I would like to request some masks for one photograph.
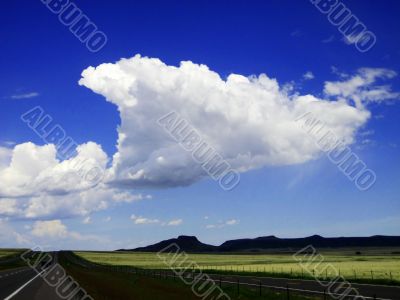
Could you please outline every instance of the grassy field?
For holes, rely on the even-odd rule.
[[[347,279],[390,280],[400,281],[400,255],[398,250],[389,249],[385,250],[368,249],[363,251],[357,256],[353,250],[335,251],[330,251],[320,252],[323,256],[323,261],[315,270],[323,270],[319,277],[321,278],[334,276],[333,268],[329,268],[330,272],[325,272],[324,267],[328,266],[332,266],[342,275]],[[308,274],[294,259],[291,254],[189,254],[188,261],[196,263],[200,269],[210,270],[220,272],[258,273],[261,275],[312,277],[312,274]],[[77,252],[75,253],[92,262],[115,265],[125,265],[134,266],[142,268],[169,268],[153,253],[99,252]],[[308,267],[310,273],[315,264]]]
[[[4,270],[16,268],[25,266],[25,264],[20,258],[19,260],[19,256],[24,250],[22,249],[0,249],[0,270]]]
[[[18,249],[0,249],[0,259],[10,256],[18,255],[18,254],[22,252],[24,250]]]
[[[176,300],[205,299],[194,295],[190,285],[185,285],[182,281],[169,278],[154,278],[150,276],[131,274],[109,271],[89,270],[72,263],[61,256],[60,262],[67,272],[70,275],[95,299],[105,300],[120,299],[124,299],[145,300],[149,299],[156,300]],[[258,287],[240,287],[240,291],[237,290],[236,285],[224,284],[222,290],[229,295],[230,299],[235,300],[259,300],[263,299],[276,300],[287,300],[287,295],[285,291],[281,292],[272,291],[268,289],[264,288],[260,297]],[[322,298],[313,296],[304,296],[291,292],[290,297],[291,300],[317,300]],[[207,300],[214,298],[206,296]]]

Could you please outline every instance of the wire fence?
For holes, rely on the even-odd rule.
[[[348,299],[385,300],[393,300],[390,298],[381,298],[376,295],[368,296],[353,295],[341,293],[334,293],[322,288],[319,290],[293,287],[287,284],[284,286],[266,284],[262,282],[261,278],[256,282],[250,282],[241,276],[216,274],[209,273],[210,269],[201,270],[197,269],[174,270],[164,269],[152,269],[138,268],[133,266],[121,265],[113,265],[101,264],[88,261],[70,252],[63,252],[63,256],[70,262],[88,269],[103,271],[122,272],[162,279],[171,279],[175,281],[182,277],[186,279],[199,280],[207,280],[200,274],[205,273],[217,284],[222,288],[225,287],[235,288],[238,295],[240,294],[242,288],[249,288],[257,292],[262,296],[268,290],[277,292],[285,299],[290,300],[292,295],[302,295],[311,296],[326,300],[333,299]]]
[[[279,267],[275,268],[261,267],[257,267],[246,265],[225,266],[211,265],[200,265],[200,270],[208,272],[222,272],[256,274],[262,274],[270,276],[282,276],[292,278],[316,278],[320,280],[328,280],[337,276],[337,275],[346,277],[349,280],[381,280],[400,281],[400,271],[384,270],[363,270],[349,269],[343,270],[337,267],[338,274],[328,270],[326,267],[324,272],[319,274],[313,270],[311,275],[305,272],[303,268],[289,268]]]

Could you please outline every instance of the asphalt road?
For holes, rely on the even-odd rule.
[[[34,270],[28,267],[22,268],[0,271],[0,299],[21,300],[62,300],[57,294],[54,288],[48,285],[42,277]]]
[[[61,299],[57,295],[54,289],[49,286],[35,271],[29,268],[19,268],[0,272],[0,299],[27,300],[37,300],[41,299],[46,300]]]

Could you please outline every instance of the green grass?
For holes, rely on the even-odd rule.
[[[291,254],[189,254],[189,261],[194,262],[198,265],[201,270],[210,270],[215,272],[232,273],[253,274],[263,276],[279,276],[305,278],[312,278],[312,274],[308,274],[293,258]],[[361,255],[355,255],[355,250],[338,250],[321,252],[325,260],[316,269],[321,270],[324,266],[333,265],[347,280],[360,281],[374,281],[378,283],[390,283],[391,280],[400,282],[400,254],[392,254],[393,252],[400,253],[395,250],[391,249],[384,250],[368,249],[361,249]],[[93,262],[114,265],[126,265],[152,269],[169,268],[157,257],[156,253],[111,252],[75,252],[79,255],[88,260]],[[320,273],[320,278],[330,277],[334,277],[334,272],[325,272]],[[309,266],[310,271],[316,265]]]
[[[0,249],[0,270],[5,270],[17,268],[26,266],[26,264],[19,257],[21,253],[25,250],[23,249]]]
[[[18,256],[22,253],[22,250],[16,249],[0,249],[0,271],[18,268],[24,267],[26,266],[25,262]]]
[[[9,257],[13,256],[18,255],[24,251],[21,249],[0,249],[0,260]]]
[[[89,295],[95,299],[106,300],[111,299],[158,300],[167,300],[169,299],[178,300],[203,299],[195,296],[191,289],[191,286],[186,285],[178,278],[154,278],[150,276],[111,271],[88,270],[72,263],[60,255],[60,262],[67,272],[70,275],[87,291]],[[250,288],[241,286],[238,293],[236,285],[223,284],[222,290],[229,295],[231,300],[248,300],[252,299],[259,300],[263,299],[274,300],[287,300],[286,292],[276,292],[264,288],[260,297],[258,287]],[[303,296],[292,292],[290,296],[290,300],[314,300],[319,298],[308,296]],[[205,299],[212,299],[212,297],[208,297]]]

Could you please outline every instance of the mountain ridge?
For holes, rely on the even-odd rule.
[[[157,252],[167,247],[172,244],[177,244],[181,251],[197,253],[195,252],[261,252],[265,250],[284,249],[291,250],[300,249],[310,245],[316,248],[335,248],[358,247],[400,247],[400,236],[393,236],[377,235],[366,237],[323,237],[319,235],[314,235],[301,238],[279,238],[272,235],[253,238],[246,238],[230,240],[226,241],[218,246],[203,243],[198,240],[196,236],[181,235],[176,238],[167,239],[148,246],[131,249],[120,249],[116,251],[152,252]]]

